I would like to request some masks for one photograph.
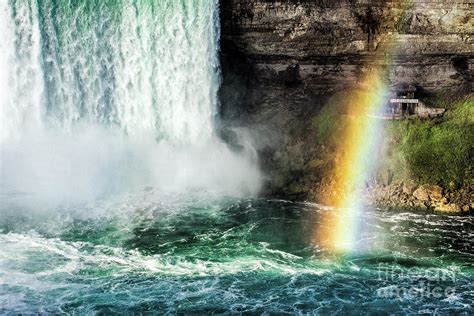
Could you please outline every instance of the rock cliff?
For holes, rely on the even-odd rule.
[[[375,67],[387,70],[387,81],[391,83],[405,82],[415,85],[422,97],[442,92],[450,94],[466,94],[472,92],[472,80],[474,73],[474,3],[469,0],[420,0],[416,1],[370,0],[292,0],[282,1],[260,0],[221,0],[221,62],[223,73],[223,84],[220,92],[222,117],[229,124],[237,126],[251,126],[254,131],[253,141],[259,151],[263,167],[269,175],[269,193],[276,194],[286,192],[305,199],[312,190],[310,184],[318,181],[319,176],[309,170],[322,164],[315,149],[311,129],[312,119],[334,94],[360,84],[360,77]],[[223,131],[224,137],[232,137],[239,129]]]
[[[419,1],[359,0],[311,0],[303,1],[235,0],[221,0],[222,50],[224,55],[242,54],[253,69],[254,79],[263,82],[267,81],[291,84],[302,83],[308,89],[319,92],[339,89],[345,85],[352,85],[367,65],[386,62],[376,53],[385,47],[393,46],[384,53],[391,56],[390,80],[397,82],[404,81],[415,83],[428,90],[457,87],[466,84],[473,71],[474,20],[474,3],[469,0],[423,0]]]

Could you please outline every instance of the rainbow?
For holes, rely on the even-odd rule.
[[[342,132],[339,136],[340,142],[336,150],[330,180],[331,191],[323,196],[322,203],[334,207],[333,211],[326,212],[316,231],[317,244],[332,252],[343,253],[354,251],[367,246],[357,242],[365,229],[362,214],[366,208],[366,203],[365,199],[367,187],[378,167],[379,151],[382,145],[384,129],[383,122],[380,118],[387,100],[388,89],[387,80],[389,68],[393,63],[391,59],[396,56],[399,45],[398,37],[394,31],[394,35],[388,35],[383,42],[383,46],[379,46],[374,54],[374,61],[366,67],[367,71],[360,77],[356,87],[350,92],[344,103],[345,114],[343,118],[344,127]],[[402,15],[416,8],[416,1],[400,1]]]
[[[346,104],[345,127],[340,137],[341,141],[336,151],[334,167],[332,171],[331,186],[334,188],[331,195],[327,196],[324,203],[335,207],[334,211],[326,213],[323,226],[318,228],[318,243],[331,250],[338,252],[346,252],[356,249],[355,242],[359,234],[361,215],[365,207],[364,198],[364,192],[377,166],[377,153],[382,140],[383,130],[383,121],[377,118],[383,109],[387,89],[383,81],[383,73],[378,70],[371,70],[362,81],[363,86],[372,87],[367,91],[355,90],[351,92]]]

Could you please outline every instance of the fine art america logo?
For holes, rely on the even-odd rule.
[[[428,298],[443,299],[453,297],[456,292],[454,285],[456,281],[456,272],[448,269],[432,268],[402,268],[397,265],[379,264],[378,269],[378,281],[386,284],[386,286],[382,287],[377,290],[377,296],[388,299],[417,299]]]

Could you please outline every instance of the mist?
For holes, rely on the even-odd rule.
[[[238,153],[229,149],[227,145],[216,137],[195,144],[158,141],[146,135],[127,136],[120,130],[89,124],[79,126],[68,132],[49,129],[24,134],[20,137],[3,142],[0,147],[1,182],[0,187],[4,207],[12,205],[37,208],[39,204],[46,207],[84,203],[109,195],[145,189],[149,187],[171,194],[191,194],[198,191],[205,191],[211,194],[236,197],[256,195],[260,187],[261,175],[258,169],[256,157],[252,149],[244,146]]]

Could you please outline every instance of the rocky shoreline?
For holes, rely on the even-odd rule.
[[[459,189],[445,189],[440,186],[427,184],[418,186],[410,182],[401,182],[388,186],[377,186],[369,189],[367,195],[369,202],[375,206],[392,209],[399,209],[401,208],[415,210],[430,211],[449,214],[472,214],[474,211],[474,186],[465,186]]]

